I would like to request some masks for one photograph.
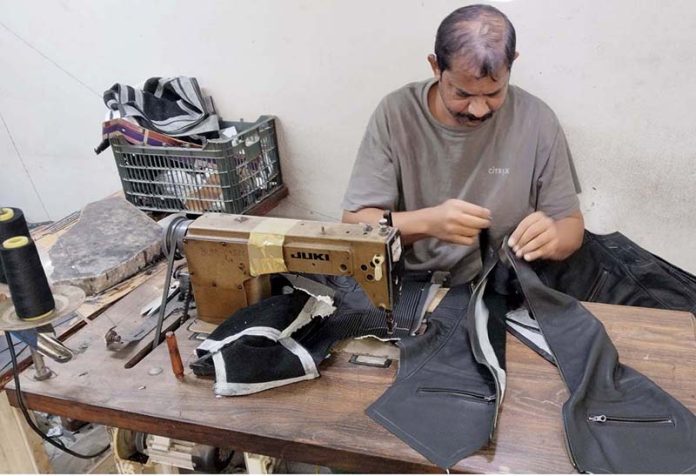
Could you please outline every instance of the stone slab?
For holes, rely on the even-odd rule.
[[[112,197],[88,204],[81,212],[79,219],[67,232],[60,236],[48,252],[49,259],[43,263],[52,284],[69,284],[81,287],[87,295],[96,294],[117,284],[141,270],[161,256],[162,227],[137,208],[121,197]]]

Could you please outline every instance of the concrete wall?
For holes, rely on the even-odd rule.
[[[225,119],[251,119],[268,112],[280,117],[285,177],[292,195],[276,213],[316,219],[340,217],[339,204],[365,124],[381,96],[405,83],[430,76],[425,57],[431,50],[437,25],[448,12],[467,2],[438,0],[340,1],[315,0],[265,1],[0,1],[0,203],[23,207],[32,221],[56,219],[121,187],[110,151],[96,158],[91,150],[99,141],[103,114],[102,91],[116,82],[135,84],[152,75],[194,75],[211,94]],[[644,246],[696,273],[696,207],[692,204],[696,176],[695,89],[691,84],[696,72],[696,1],[566,1],[518,0],[493,3],[507,13],[517,28],[520,57],[514,67],[512,81],[544,99],[555,110],[565,128],[584,189],[581,198],[589,229],[598,232],[620,230]]]

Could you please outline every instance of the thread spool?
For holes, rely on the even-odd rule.
[[[22,211],[20,209],[5,207],[0,209],[0,243],[4,242],[5,240],[14,236],[29,236],[29,232],[27,224]],[[0,258],[0,282],[7,284],[7,280],[2,263]]]
[[[35,243],[27,236],[14,236],[3,241],[0,247],[0,253],[8,283],[12,300],[18,317],[24,320],[33,320],[47,317],[55,310],[55,302],[39,257]]]

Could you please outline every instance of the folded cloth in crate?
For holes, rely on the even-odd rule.
[[[195,78],[179,76],[172,78],[153,77],[146,81],[142,90],[126,85],[117,83],[104,92],[103,99],[107,107],[119,117],[134,117],[146,128],[175,137],[188,136],[219,131],[219,119],[215,112],[211,98],[203,95]]]
[[[177,139],[173,137],[144,128],[135,122],[135,119],[117,118],[103,122],[102,127],[102,142],[94,149],[97,155],[108,148],[110,138],[121,137],[131,144],[161,147],[165,146],[174,147],[195,148],[200,149],[202,145]]]

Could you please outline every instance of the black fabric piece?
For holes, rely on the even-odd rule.
[[[309,298],[308,294],[297,291],[290,294],[274,296],[239,310],[217,327],[207,338],[205,342],[219,342],[230,336],[237,334],[250,327],[270,327],[282,332],[286,328],[295,320]],[[210,352],[199,347],[195,350],[199,359],[191,363],[190,367],[196,376],[215,376],[215,371]],[[246,338],[257,343],[267,340],[267,345],[276,344],[272,340],[261,337],[251,337]],[[253,354],[247,357],[252,358]]]
[[[221,350],[225,364],[227,381],[238,384],[253,383],[276,382],[300,377],[305,375],[304,369],[298,357],[282,345],[264,337],[254,336],[242,336],[232,344]]]
[[[685,311],[696,313],[696,277],[642,248],[620,233],[597,235],[586,230],[582,247],[564,261],[541,261],[534,264],[534,268],[543,282],[548,286],[583,301]]]
[[[401,351],[400,365],[395,382],[365,413],[435,464],[444,468],[449,468],[462,458],[475,452],[487,443],[492,432],[495,412],[495,384],[486,368],[476,363],[469,345],[468,331],[463,319],[470,299],[469,285],[463,285],[451,289],[430,317],[428,329],[423,335],[403,338],[398,344]]]
[[[306,274],[304,276],[332,288],[335,293],[333,297],[335,305],[337,309],[336,314],[343,314],[352,312],[378,311],[362,288],[354,278],[342,276],[333,276]],[[411,300],[418,298],[422,285],[429,284],[432,276],[431,272],[408,273],[402,277],[402,289],[393,312],[398,314],[401,321],[401,327],[411,327],[404,313],[415,305]],[[384,322],[386,322],[386,314],[380,310]]]
[[[396,324],[394,335],[387,335],[386,313],[374,307],[358,284],[352,279],[342,279],[320,280],[335,289],[335,297],[338,309],[328,317],[314,319],[293,333],[291,337],[308,352],[316,366],[328,357],[331,347],[340,340],[371,335],[376,337],[397,339],[409,335],[425,304],[430,283],[407,278],[404,282],[401,296],[393,311]],[[227,386],[222,382],[216,382],[216,393],[239,395],[259,391],[292,382],[302,377],[311,378],[305,371],[296,356],[285,347],[284,343],[262,336],[243,336],[225,345],[219,350],[225,363]],[[196,351],[199,359],[189,365],[197,376],[211,376],[216,375],[211,353],[202,347],[207,344],[223,341],[227,338],[254,327],[269,327],[281,332],[293,323],[309,298],[305,292],[295,291],[290,294],[274,296],[240,310],[217,327]],[[243,385],[264,383],[269,385]]]
[[[283,332],[297,317],[309,298],[308,294],[298,291],[292,293],[273,296],[239,310],[217,327],[208,337],[208,341],[221,341],[250,327],[270,327]],[[196,349],[197,355],[201,357],[207,352]]]
[[[617,351],[600,322],[574,298],[545,286],[526,262],[517,259],[512,251],[505,247],[505,256],[512,265],[517,276],[528,305],[554,355],[560,373],[571,394],[562,411],[569,452],[576,468],[581,472],[602,473],[687,473],[696,471],[696,417],[689,410],[646,377],[633,369],[620,363]]]
[[[339,280],[325,280],[326,285],[341,285],[336,287],[335,303],[338,309],[335,313],[313,326],[308,326],[306,330],[300,329],[296,338],[310,353],[317,365],[327,357],[331,348],[336,342],[349,338],[372,336],[382,339],[401,339],[410,335],[424,307],[430,285],[430,281],[417,281],[406,275],[403,281],[401,295],[393,311],[395,327],[392,335],[387,334],[386,313],[374,307],[362,289],[352,278]]]
[[[319,376],[316,366],[307,352],[293,338],[284,336],[283,332],[296,322],[302,309],[309,299],[309,295],[303,292],[297,291],[290,294],[274,296],[248,307],[239,310],[218,327],[195,351],[201,358],[189,365],[197,376],[215,376],[214,392],[219,395],[237,396],[255,393],[280,386],[315,378]]]
[[[506,370],[506,333],[505,316],[509,308],[509,298],[496,292],[495,290],[488,288],[484,294],[484,301],[490,313],[487,328],[488,336],[496,356],[503,370]]]

